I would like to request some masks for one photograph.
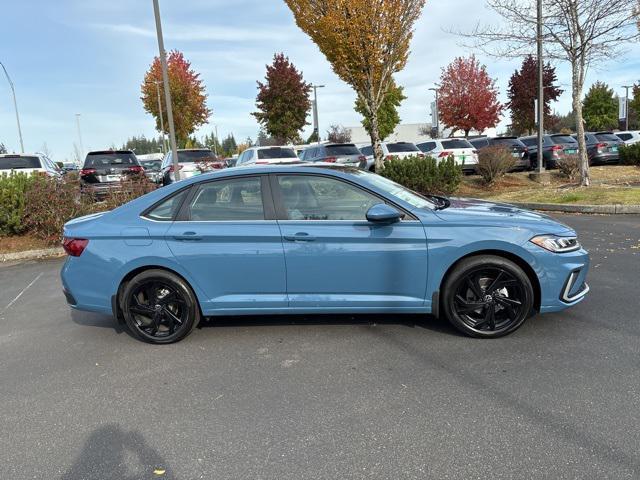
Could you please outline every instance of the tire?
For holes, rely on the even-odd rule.
[[[168,271],[155,269],[145,271],[137,275],[125,286],[120,301],[125,322],[130,331],[139,339],[154,344],[168,344],[177,342],[189,335],[198,324],[201,316],[198,302],[191,288],[182,278]]]
[[[463,259],[447,277],[442,288],[442,311],[453,326],[466,335],[478,338],[498,338],[509,334],[520,328],[530,315],[534,305],[534,291],[530,280],[526,274],[518,265],[502,257],[490,255],[482,255]]]

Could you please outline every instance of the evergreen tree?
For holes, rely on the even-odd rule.
[[[606,130],[613,129],[618,127],[618,100],[614,95],[613,90],[604,82],[597,81],[593,84],[583,100],[583,115],[587,130]]]

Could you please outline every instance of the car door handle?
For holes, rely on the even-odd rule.
[[[185,232],[181,235],[176,235],[173,237],[175,240],[182,241],[198,241],[202,240],[202,236],[197,235],[197,234],[198,233],[189,231],[190,232]]]
[[[316,240],[316,237],[312,236],[307,233],[303,232],[299,232],[294,235],[285,235],[284,238],[285,240],[295,242],[311,242]]]

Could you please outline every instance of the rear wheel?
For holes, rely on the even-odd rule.
[[[522,269],[514,263],[502,257],[484,255],[463,260],[448,277],[443,287],[443,309],[449,321],[460,331],[471,336],[485,338],[497,338],[511,333],[519,328],[529,316],[534,304],[534,293],[530,280]]]
[[[134,335],[143,340],[151,343],[162,344],[174,343],[186,337],[198,325],[200,318],[200,313],[196,298],[188,284],[182,279],[176,275],[163,270],[148,270],[137,275],[127,284],[122,294],[121,304],[125,321],[128,327]]]

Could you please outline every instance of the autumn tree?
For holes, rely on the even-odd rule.
[[[618,124],[618,101],[613,92],[606,83],[598,81],[591,86],[584,99],[583,104],[583,114],[587,130],[607,130],[617,128]]]
[[[579,145],[581,186],[590,185],[589,164],[584,133],[582,98],[587,69],[596,64],[618,58],[622,45],[640,39],[640,31],[636,28],[638,0],[543,0],[543,42],[546,58],[569,63],[571,69],[572,103],[576,118],[576,128]],[[457,32],[469,39],[469,45],[501,58],[506,57],[522,57],[532,53],[537,43],[537,0],[487,0],[487,4],[501,19],[500,25],[478,26],[470,32]]]
[[[337,76],[351,86],[364,103],[367,118],[371,120],[371,139],[374,149],[377,171],[382,171],[384,158],[381,142],[378,112],[393,81],[393,74],[402,70],[405,66],[408,58],[410,41],[413,35],[413,26],[420,15],[426,0],[318,0],[284,0],[294,15],[297,24],[314,42],[330,63]]]
[[[459,130],[464,131],[467,138],[471,130],[481,132],[498,124],[503,107],[498,100],[498,90],[493,79],[488,74],[485,67],[472,55],[468,58],[457,57],[450,65],[443,69],[440,79],[439,100],[438,104],[440,117],[443,124],[452,129],[454,133]]]
[[[347,143],[351,142],[351,130],[344,127],[340,125],[331,125],[327,133],[327,140],[332,143]]]
[[[191,134],[200,126],[206,124],[212,112],[207,108],[205,88],[199,74],[192,69],[190,62],[186,60],[181,52],[174,50],[169,53],[167,60],[168,67],[169,85],[172,102],[175,131],[178,144],[184,145]],[[159,57],[156,57],[145,75],[141,88],[142,95],[141,99],[145,110],[156,118],[156,130],[161,131],[162,122],[167,134],[169,129],[160,61]],[[160,121],[160,116],[158,98],[158,86],[160,90],[160,94],[163,122]]]
[[[402,102],[407,98],[403,93],[403,87],[397,85],[392,81],[388,90],[378,111],[378,133],[381,140],[385,140],[388,136],[392,134],[401,120],[397,110]],[[372,136],[372,124],[371,117],[366,108],[365,102],[361,97],[357,97],[355,104],[355,110],[363,116],[362,125],[370,136]]]
[[[266,83],[258,82],[258,92],[256,103],[259,111],[252,114],[258,121],[267,134],[275,138],[279,144],[298,143],[301,130],[308,124],[306,119],[311,107],[310,95],[311,85],[303,80],[303,76],[283,53],[274,55],[273,63],[267,66]]]
[[[519,134],[526,132],[531,133],[536,129],[537,120],[535,116],[534,104],[538,97],[538,85],[537,81],[538,63],[535,57],[528,55],[524,60],[520,69],[515,71],[509,80],[508,96],[509,100],[506,106],[511,110],[512,129]],[[551,112],[550,103],[557,100],[563,92],[558,86],[555,68],[549,63],[545,63],[543,80],[545,89],[544,104],[545,126],[551,119]]]

